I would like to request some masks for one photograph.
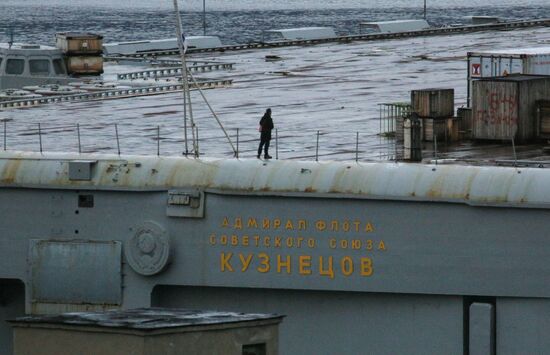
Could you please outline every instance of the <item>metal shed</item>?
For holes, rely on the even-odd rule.
[[[488,140],[507,140],[513,138],[518,141],[527,141],[536,138],[537,134],[536,120],[537,116],[537,101],[550,97],[550,76],[519,75],[481,79],[473,83],[473,138]]]

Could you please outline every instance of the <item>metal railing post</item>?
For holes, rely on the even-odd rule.
[[[117,150],[119,157],[121,153],[120,150],[120,146],[118,130],[118,126],[115,122],[115,130],[117,146]]]
[[[199,134],[198,126],[195,125],[195,129],[196,135],[195,133],[196,139],[196,147],[195,156],[198,158],[200,156],[199,149],[199,137],[198,132]]]
[[[239,128],[237,128],[236,146],[236,148],[235,156],[238,160],[239,156]]]
[[[41,129],[41,125],[42,124],[38,123],[38,127],[39,141],[40,152],[42,153],[43,152],[42,139]]]
[[[4,128],[3,137],[3,143],[4,151],[8,150],[7,149],[7,120],[4,120],[3,124]]]
[[[78,122],[76,126],[77,130],[78,147],[78,153],[81,154],[81,143],[80,128]]]
[[[356,132],[356,154],[355,161],[358,162],[358,157],[359,141],[359,132]]]
[[[157,156],[160,156],[160,127],[161,126],[157,125]]]
[[[318,157],[319,143],[319,139],[320,131],[317,131],[316,148],[315,160],[318,161]]]
[[[278,129],[275,129],[275,140],[276,156],[276,160],[280,159],[279,158],[278,140]]]

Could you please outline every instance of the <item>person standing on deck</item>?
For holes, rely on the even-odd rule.
[[[259,123],[260,125],[259,129],[261,133],[260,142],[258,149],[257,159],[261,158],[260,157],[262,152],[262,148],[264,148],[264,159],[270,159],[272,158],[268,153],[271,137],[271,132],[274,127],[273,121],[271,115],[271,110],[269,107],[261,119]]]

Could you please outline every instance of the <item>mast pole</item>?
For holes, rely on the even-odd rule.
[[[424,20],[428,19],[427,18],[427,8],[426,1],[428,0],[424,0]]]
[[[181,18],[180,15],[177,0],[173,0],[176,20],[176,28],[177,40],[181,58],[182,66],[183,93],[184,105],[184,124],[185,146],[185,154],[187,157],[188,151],[187,117],[187,108],[189,111],[189,115],[191,126],[193,150],[196,157],[197,151],[197,146],[195,136],[195,123],[194,123],[192,107],[190,96],[186,62],[184,46],[183,42]]]

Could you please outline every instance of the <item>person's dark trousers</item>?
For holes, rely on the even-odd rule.
[[[268,152],[270,144],[270,140],[268,139],[261,139],[259,147],[257,156],[259,157],[261,156],[262,148],[264,148],[264,152],[265,152],[264,156],[269,156]]]

